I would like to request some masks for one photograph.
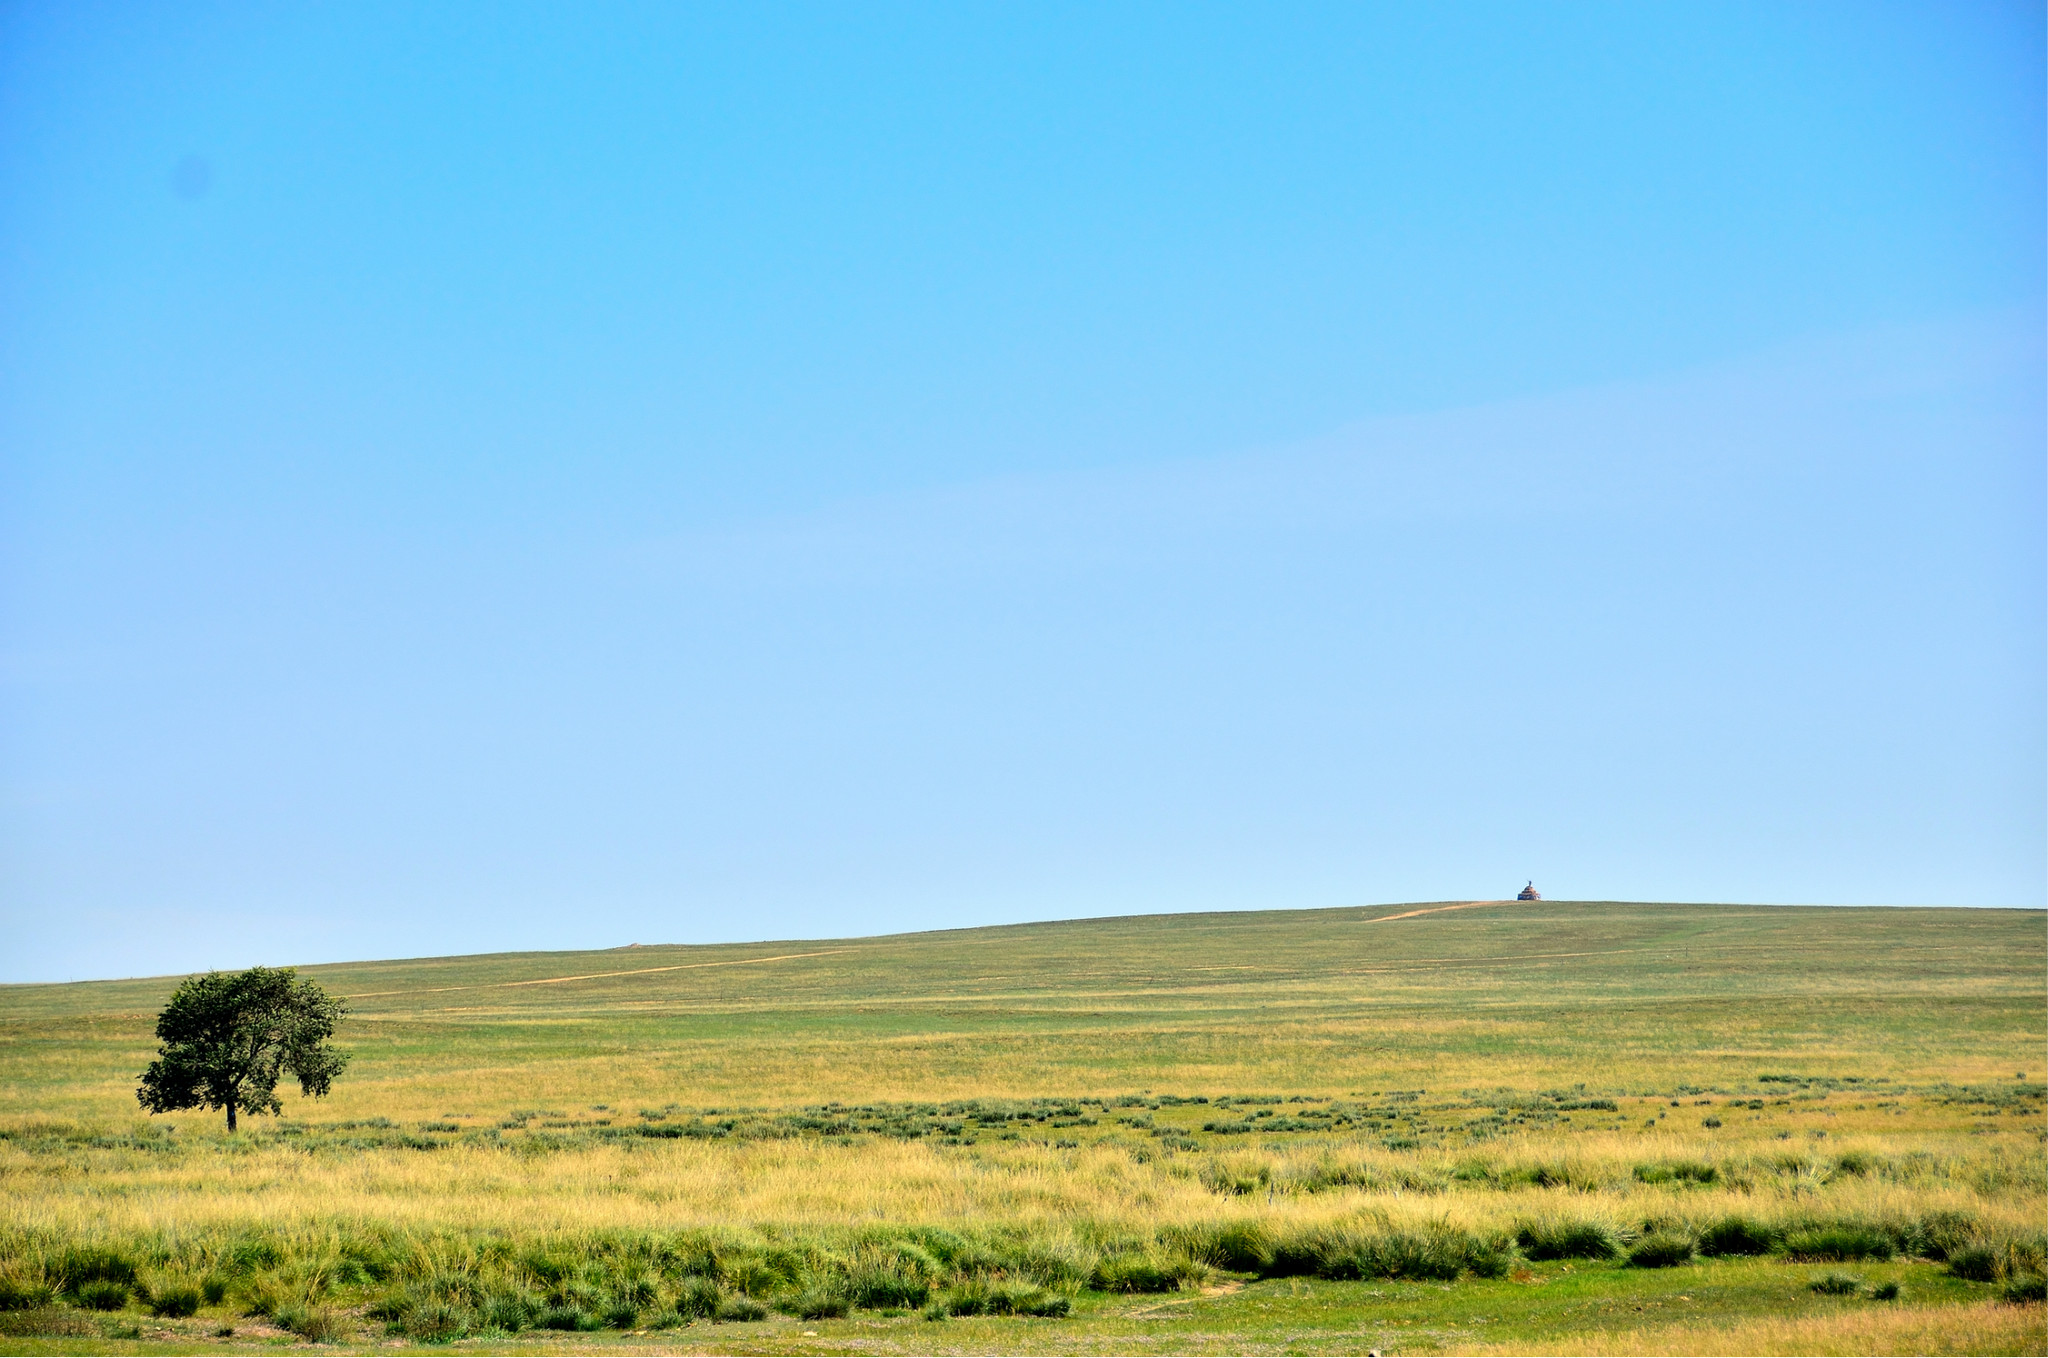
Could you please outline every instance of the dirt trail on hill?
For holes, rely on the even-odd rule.
[[[451,992],[493,988],[507,988],[558,984],[579,981],[665,972],[677,970],[735,966],[832,955],[855,951],[852,947],[803,953],[614,971],[560,977],[465,985],[349,994],[342,997],[351,999]]]
[[[1482,906],[1514,904],[1514,901],[1504,899],[1471,901],[1415,910],[1397,914],[1360,921],[1365,924],[1387,922],[1447,911],[1458,910]]]

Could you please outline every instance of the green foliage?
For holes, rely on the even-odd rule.
[[[346,1064],[346,1056],[327,1045],[344,1007],[311,980],[297,980],[295,970],[257,967],[241,973],[212,973],[186,979],[174,993],[155,1024],[160,1053],[143,1074],[136,1098],[152,1114],[190,1108],[225,1109],[228,1129],[235,1130],[238,1110],[277,1113],[283,1108],[274,1091],[282,1073],[291,1072],[307,1097],[323,1097]]]
[[[168,1318],[183,1318],[195,1314],[202,1304],[202,1293],[197,1286],[184,1282],[171,1282],[151,1288],[148,1308],[156,1316]]]
[[[535,1322],[537,1328],[554,1331],[594,1331],[602,1328],[602,1323],[579,1306],[557,1305],[544,1309]]]
[[[313,1343],[328,1343],[340,1337],[342,1330],[340,1320],[330,1308],[300,1303],[280,1307],[273,1318],[280,1327]],[[407,1332],[428,1342],[446,1342],[463,1334],[466,1317],[453,1320],[451,1329],[432,1329],[428,1334],[408,1328]]]
[[[54,1299],[56,1289],[43,1279],[26,1279],[0,1273],[0,1312],[24,1311],[46,1307]]]
[[[1697,1251],[1704,1256],[1756,1256],[1770,1253],[1778,1246],[1779,1236],[1774,1229],[1749,1217],[1732,1213],[1711,1223],[1698,1233]]]
[[[843,1288],[850,1305],[861,1309],[914,1308],[923,1306],[930,1295],[932,1278],[937,1268],[936,1261],[922,1250],[910,1246],[887,1251],[871,1247],[860,1252],[848,1266]]]
[[[714,1315],[717,1320],[727,1322],[752,1322],[765,1319],[769,1308],[752,1298],[744,1295],[734,1295],[721,1300]]]
[[[1672,1233],[1653,1233],[1643,1238],[1630,1248],[1627,1254],[1627,1265],[1637,1268],[1664,1268],[1690,1263],[1694,1256],[1694,1244],[1690,1238]]]
[[[1530,1260],[1609,1259],[1621,1254],[1620,1245],[1611,1229],[1603,1224],[1581,1219],[1557,1217],[1521,1223],[1516,1230],[1515,1241]]]
[[[1008,1282],[977,1277],[969,1279],[925,1307],[924,1316],[931,1320],[965,1316],[1006,1316],[1057,1317],[1067,1315],[1071,1308],[1071,1300],[1062,1294],[1027,1283]]]
[[[1354,1227],[1321,1227],[1284,1236],[1274,1242],[1265,1271],[1269,1276],[1312,1276],[1337,1280],[1364,1279],[1404,1279],[1450,1281],[1468,1273],[1484,1277],[1501,1277],[1512,1263],[1511,1245],[1507,1237],[1486,1238],[1442,1224],[1415,1231],[1374,1224]]]
[[[1204,1271],[1202,1266],[1187,1258],[1162,1258],[1147,1254],[1121,1254],[1104,1258],[1091,1273],[1088,1285],[1100,1291],[1131,1293],[1161,1293],[1175,1290]]]
[[[2006,1239],[1976,1242],[1951,1251],[1947,1261],[1949,1274],[1958,1278],[1976,1282],[2008,1281],[2041,1275],[2048,1270],[2048,1248],[2041,1239]]]
[[[483,1323],[490,1328],[510,1334],[519,1332],[532,1326],[540,1308],[533,1298],[522,1292],[497,1292],[487,1298],[481,1312]]]
[[[2007,1302],[2017,1304],[2048,1301],[2048,1275],[2034,1273],[2018,1275],[2008,1280],[2001,1290],[2002,1298]]]
[[[100,1333],[94,1323],[81,1313],[60,1307],[46,1305],[34,1308],[0,1311],[0,1336],[53,1337],[92,1337]],[[131,1327],[119,1337],[136,1338],[140,1334]]]
[[[1872,1287],[1870,1295],[1875,1300],[1882,1300],[1886,1301],[1898,1299],[1901,1294],[1900,1284],[1896,1281],[1889,1280]]]
[[[128,1304],[130,1292],[126,1284],[109,1280],[95,1280],[83,1284],[75,1290],[76,1303],[83,1308],[99,1311],[118,1311]]]
[[[1788,1258],[1805,1261],[1888,1260],[1898,1253],[1898,1243],[1890,1233],[1878,1228],[1864,1225],[1844,1223],[1810,1228],[1788,1233],[1784,1241],[1784,1252]]]
[[[1165,1231],[1165,1239],[1187,1257],[1225,1270],[1266,1274],[1272,1265],[1274,1248],[1272,1234],[1264,1224],[1252,1219],[1190,1226],[1178,1226]]]
[[[814,1320],[845,1317],[851,1309],[851,1302],[844,1294],[837,1291],[820,1288],[807,1291],[797,1296],[788,1303],[786,1308],[791,1313],[805,1320]]]
[[[1712,1184],[1718,1180],[1719,1172],[1716,1166],[1703,1162],[1682,1160],[1649,1165],[1638,1165],[1632,1173],[1639,1182],[1650,1183],[1681,1182],[1685,1183]]]
[[[1861,1279],[1840,1272],[1830,1272],[1811,1279],[1808,1284],[1809,1290],[1828,1296],[1852,1296],[1860,1292],[1863,1285]]]
[[[70,1245],[45,1258],[43,1264],[45,1271],[61,1290],[75,1290],[86,1282],[105,1281],[134,1286],[138,1279],[137,1267],[131,1256],[119,1250],[97,1245]]]
[[[1212,1158],[1203,1163],[1199,1172],[1200,1181],[1212,1192],[1228,1195],[1248,1195],[1264,1191],[1272,1182],[1270,1166],[1263,1162],[1228,1160]]]
[[[727,1299],[716,1281],[708,1277],[694,1276],[685,1279],[675,1299],[674,1308],[682,1317],[710,1319],[716,1317]]]
[[[2001,1254],[1993,1245],[1973,1244],[1951,1251],[1947,1258],[1948,1272],[1955,1277],[1975,1282],[1993,1282],[2001,1275]]]

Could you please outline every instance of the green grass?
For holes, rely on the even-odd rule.
[[[2032,1292],[2048,1205],[2041,1053],[2048,1040],[2048,934],[2040,912],[1810,909],[1545,902],[1116,919],[870,939],[363,963],[303,969],[351,1003],[339,1040],[357,1059],[331,1098],[227,1136],[207,1114],[141,1118],[132,1095],[155,1012],[178,978],[0,988],[0,1298],[0,1351],[103,1345],[226,1350],[332,1338],[355,1346],[494,1333],[493,1347],[921,1350],[1438,1351],[1504,1346],[1785,1347],[2042,1349]],[[1811,1289],[1830,1270],[1859,1278],[1854,1296]]]

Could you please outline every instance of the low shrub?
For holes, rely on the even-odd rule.
[[[1586,1259],[1607,1259],[1616,1257],[1622,1251],[1613,1233],[1605,1224],[1577,1219],[1551,1219],[1537,1222],[1525,1222],[1517,1228],[1515,1240],[1530,1260]]]
[[[845,1317],[851,1309],[851,1301],[842,1293],[821,1289],[815,1289],[799,1295],[789,1303],[785,1309],[804,1320],[836,1319]]]
[[[1709,1184],[1716,1182],[1719,1177],[1718,1168],[1711,1164],[1694,1161],[1676,1161],[1672,1162],[1637,1166],[1632,1173],[1639,1182],[1650,1183],[1682,1182],[1686,1183]]]
[[[1476,1277],[1495,1279],[1507,1276],[1516,1263],[1512,1239],[1503,1236],[1496,1239],[1475,1240],[1468,1249],[1466,1260],[1467,1269]]]
[[[1777,1234],[1771,1228],[1748,1217],[1730,1214],[1712,1223],[1699,1233],[1697,1249],[1700,1254],[1708,1256],[1756,1256],[1770,1253],[1778,1242]]]
[[[605,1328],[624,1330],[632,1329],[639,1319],[640,1309],[633,1301],[621,1299],[615,1299],[606,1306],[602,1313],[602,1320]]]
[[[1434,1226],[1418,1232],[1375,1227],[1354,1228],[1328,1227],[1309,1230],[1276,1241],[1263,1272],[1268,1276],[1313,1276],[1335,1280],[1378,1278],[1450,1281],[1468,1272],[1485,1277],[1503,1276],[1512,1264],[1511,1242],[1505,1237],[1487,1239],[1447,1226]]]
[[[0,1336],[18,1337],[97,1337],[99,1332],[91,1320],[70,1309],[46,1305],[37,1307],[12,1310],[0,1314]],[[118,1336],[129,1338],[139,1337],[139,1330],[132,1334]]]
[[[698,1276],[686,1279],[676,1296],[675,1309],[685,1317],[715,1318],[725,1298],[722,1289],[710,1278]]]
[[[1872,1287],[1870,1295],[1875,1300],[1895,1300],[1900,1296],[1901,1290],[1899,1283],[1895,1281],[1887,1281]]]
[[[1358,1277],[1444,1281],[1454,1280],[1465,1270],[1468,1240],[1461,1232],[1440,1230],[1417,1233],[1398,1231],[1374,1232],[1365,1236],[1352,1256]]]
[[[1831,1272],[1819,1276],[1809,1281],[1808,1286],[1810,1290],[1824,1295],[1841,1296],[1854,1295],[1862,1289],[1862,1281],[1851,1275],[1835,1272]]]
[[[1199,1275],[1202,1267],[1187,1259],[1162,1259],[1147,1255],[1118,1255],[1105,1258],[1095,1267],[1089,1278],[1089,1286],[1100,1291],[1128,1293],[1158,1293],[1176,1290],[1187,1280]]]
[[[0,1312],[24,1311],[45,1308],[54,1299],[55,1289],[41,1279],[26,1279],[0,1275]]]
[[[658,1290],[653,1279],[645,1275],[639,1275],[613,1281],[611,1292],[614,1303],[627,1304],[639,1309],[645,1309],[654,1306],[658,1300]]]
[[[689,1318],[673,1308],[659,1311],[647,1321],[646,1328],[653,1331],[664,1331],[682,1328],[689,1324]]]
[[[1628,1251],[1627,1264],[1636,1268],[1661,1268],[1690,1263],[1695,1255],[1692,1240],[1682,1236],[1666,1233],[1654,1233],[1643,1238]]]
[[[928,1299],[931,1289],[929,1277],[936,1263],[921,1251],[913,1249],[891,1255],[878,1251],[868,1251],[857,1257],[848,1270],[844,1287],[845,1294],[854,1307],[864,1309],[909,1308],[922,1306]]]
[[[1271,1265],[1273,1254],[1273,1243],[1269,1231],[1259,1222],[1231,1222],[1218,1225],[1177,1229],[1168,1233],[1168,1240],[1189,1257],[1215,1267],[1238,1272],[1262,1273]]]
[[[1798,1231],[1786,1235],[1784,1246],[1787,1257],[1797,1260],[1814,1261],[1887,1260],[1897,1253],[1896,1243],[1888,1232],[1861,1225],[1841,1224]]]
[[[245,1316],[257,1318],[269,1317],[284,1303],[284,1299],[274,1281],[266,1279],[257,1279],[248,1287],[241,1310]],[[373,1308],[372,1315],[379,1314]],[[395,1318],[397,1312],[393,1312],[391,1318]]]
[[[94,1280],[79,1287],[74,1294],[78,1305],[83,1308],[99,1311],[116,1311],[125,1307],[129,1300],[129,1289],[125,1284],[109,1280]]]
[[[1952,1251],[1947,1258],[1948,1271],[1951,1275],[1968,1281],[1991,1282],[1996,1280],[2000,1271],[2000,1253],[1993,1245],[1973,1244]]]
[[[158,1286],[151,1291],[149,1308],[152,1314],[166,1318],[181,1318],[193,1316],[202,1304],[202,1294],[197,1286],[182,1281]]]
[[[750,1322],[765,1319],[768,1313],[767,1307],[749,1296],[737,1295],[726,1298],[719,1303],[714,1318],[725,1322]]]
[[[1948,1270],[1952,1275],[1969,1281],[1992,1282],[2040,1275],[2048,1271],[2048,1253],[2040,1240],[2007,1239],[1996,1242],[1981,1242],[1953,1251],[1948,1258]]]
[[[217,1276],[209,1276],[201,1281],[200,1286],[202,1297],[206,1305],[219,1305],[225,1300],[228,1289],[227,1279]]]
[[[1927,1258],[1939,1261],[1946,1260],[1955,1251],[1963,1248],[1977,1240],[1976,1220],[1965,1212],[1943,1211],[1929,1214],[1920,1220],[1916,1234],[1916,1250]]]
[[[1239,1163],[1211,1159],[1202,1165],[1199,1174],[1200,1181],[1212,1192],[1227,1195],[1249,1195],[1265,1190],[1272,1182],[1271,1167],[1262,1163]]]
[[[2017,1304],[2048,1301],[2048,1277],[2041,1274],[2026,1274],[2009,1279],[2003,1287],[2001,1295],[2006,1302]]]
[[[516,1293],[499,1293],[488,1298],[482,1309],[482,1317],[486,1327],[507,1333],[517,1333],[531,1326],[539,1309],[530,1297]]]
[[[535,1322],[537,1328],[555,1331],[594,1331],[602,1328],[601,1322],[580,1307],[557,1305],[544,1309]]]
[[[1034,1285],[997,1282],[973,1277],[929,1304],[923,1313],[927,1319],[938,1320],[953,1316],[1010,1316],[1055,1317],[1068,1315],[1072,1303],[1067,1296]]]
[[[327,1308],[300,1304],[280,1308],[273,1319],[279,1326],[313,1343],[331,1342],[341,1336],[341,1327],[338,1317]],[[461,1337],[467,1326],[457,1323],[451,1329],[426,1332],[412,1328],[412,1318],[408,1317],[407,1333],[428,1342],[442,1342]]]
[[[105,1247],[74,1245],[63,1249],[46,1261],[46,1270],[61,1290],[70,1291],[88,1281],[112,1281],[134,1286],[138,1279],[136,1265],[132,1259],[121,1251]]]

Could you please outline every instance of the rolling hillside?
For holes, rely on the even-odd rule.
[[[428,959],[305,968],[351,1006],[339,1039],[355,1060],[327,1101],[298,1098],[230,1137],[211,1113],[142,1117],[132,1091],[173,978],[0,988],[0,1351],[261,1351],[282,1342],[434,1346],[481,1339],[494,1351],[921,1352],[2040,1352],[2048,1342],[2037,1297],[2048,1261],[2047,923],[2040,912],[1452,901],[1359,909],[1120,918],[871,938]]]
[[[2047,1021],[2048,928],[2040,911],[1802,908],[1543,901],[1133,917],[868,938],[464,957],[306,967],[354,1012],[343,1033],[357,1064],[319,1116],[433,1116],[463,1102],[491,1111],[508,1103],[787,1102],[1125,1093],[1132,1090],[1334,1092],[1383,1087],[1711,1086],[1769,1071],[1970,1082],[2039,1066]],[[175,978],[0,988],[0,1083],[20,1105],[70,1117],[131,1113],[133,1077],[151,1053],[150,1025]]]

